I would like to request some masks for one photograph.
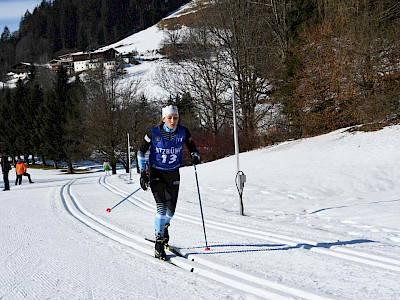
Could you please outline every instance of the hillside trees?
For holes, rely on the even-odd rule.
[[[127,113],[128,117],[127,124],[127,129],[130,135],[131,156],[133,156],[133,160],[136,160],[136,154],[138,149],[142,141],[144,136],[153,125],[159,120],[160,110],[156,103],[150,102],[143,94],[139,94],[134,97],[132,102],[128,109]],[[129,171],[127,163],[125,165],[126,171]],[[138,173],[139,171],[139,166],[136,165]]]
[[[35,118],[37,117],[38,109],[44,98],[44,92],[32,76],[26,84],[21,81],[17,82],[17,87],[13,90],[6,90],[0,99],[1,107],[2,105],[0,123],[1,128],[0,137],[1,141],[0,148],[7,151],[12,157],[23,155],[27,159],[29,156],[34,154],[37,148],[38,142],[35,130]]]
[[[242,130],[242,144],[246,149],[246,138],[250,141],[249,148],[255,147],[258,136],[280,131],[295,137],[312,135],[333,130],[342,127],[396,117],[399,111],[399,31],[400,1],[347,0],[337,1],[290,0],[286,1],[227,1],[214,1],[214,6],[203,9],[199,27],[204,32],[203,37],[217,45],[214,49],[196,45],[201,53],[219,53],[218,61],[224,66],[222,79],[236,83],[240,126]],[[195,39],[193,35],[179,42],[175,35],[169,45],[176,45],[172,52],[177,61],[191,62],[184,67],[185,74],[199,66],[197,53],[193,47]],[[212,56],[207,60],[212,61]]]
[[[29,87],[20,80],[19,80],[16,87],[15,93],[13,93],[12,100],[10,107],[11,111],[12,111],[10,120],[9,129],[9,137],[12,141],[14,145],[15,154],[19,155],[24,154],[22,155],[30,154],[29,132],[30,128],[26,125],[30,123],[30,117],[24,104],[29,96]]]
[[[124,72],[99,69],[85,76],[82,82],[79,76],[74,78],[69,76],[64,68],[60,67],[52,77],[51,84],[47,84],[45,89],[39,84],[43,79],[34,76],[26,83],[19,81],[15,89],[0,90],[0,151],[5,151],[13,157],[23,155],[26,160],[30,155],[41,158],[42,164],[46,166],[46,160],[52,160],[56,169],[60,163],[67,163],[67,172],[73,173],[73,162],[89,158],[93,154],[110,160],[115,175],[116,165],[120,163],[129,171],[127,156],[127,133],[130,133],[130,143],[133,149],[137,149],[145,133],[156,122],[160,111],[142,95],[138,93],[139,82],[134,79],[125,78]]]
[[[67,165],[67,173],[73,173],[73,167],[72,163],[85,159],[91,155],[92,148],[88,141],[86,134],[85,119],[86,115],[85,108],[85,92],[84,83],[80,81],[79,76],[76,76],[70,93],[70,100],[66,104],[66,121],[63,127],[64,133],[63,139],[64,141],[64,146],[65,158]]]
[[[80,158],[84,158],[85,148],[83,145],[84,138],[83,134],[82,121],[81,98],[79,92],[79,82],[70,83],[69,78],[65,69],[60,66],[57,71],[53,85],[53,89],[48,92],[43,103],[39,106],[37,117],[35,121],[35,129],[39,144],[37,148],[38,153],[47,158],[53,160],[56,168],[61,161],[67,162],[67,170],[69,174],[73,172],[72,162]]]
[[[230,96],[227,92],[230,88],[229,80],[226,80],[227,74],[224,67],[223,58],[223,54],[216,50],[218,45],[212,42],[212,37],[204,27],[196,27],[189,30],[181,36],[177,37],[172,34],[165,42],[170,47],[169,51],[176,51],[177,54],[175,63],[162,67],[160,73],[160,85],[174,97],[182,97],[188,94],[197,101],[193,101],[195,113],[194,117],[205,131],[211,132],[212,136],[217,137],[223,126],[226,125],[229,115]],[[171,77],[166,74],[173,74]],[[177,38],[178,43],[174,42]]]
[[[11,39],[11,33],[8,27],[6,26],[5,25],[2,35],[1,33],[0,41],[3,42],[7,41]]]
[[[113,71],[100,68],[90,73],[86,86],[87,100],[85,126],[86,124],[86,134],[89,141],[98,153],[109,160],[112,168],[112,173],[116,175],[116,165],[119,161],[127,167],[126,155],[127,147],[127,133],[139,127],[138,120],[139,116],[134,114],[135,110],[140,107],[140,98],[137,94],[138,83],[133,80],[124,81],[122,70]],[[133,136],[134,141],[137,137]]]
[[[43,102],[45,93],[38,83],[32,80],[29,85],[29,92],[27,96],[25,103],[21,107],[22,112],[28,117],[26,123],[22,124],[25,131],[25,135],[26,139],[24,142],[27,146],[26,152],[23,152],[25,158],[30,156],[28,155],[32,155],[32,163],[35,164],[34,156],[38,147],[38,138],[37,133],[35,129],[35,121],[38,114],[39,108]],[[21,132],[21,129],[18,130]]]
[[[15,143],[14,145],[15,138],[14,136],[15,132],[13,128],[11,119],[13,111],[11,107],[12,103],[12,93],[10,89],[2,90],[0,94],[1,95],[0,110],[0,150],[10,155],[15,153]]]
[[[82,106],[85,98],[81,82],[77,78],[71,81],[64,68],[60,67],[53,76],[49,89],[43,88],[41,84],[42,80],[32,74],[26,83],[19,81],[15,89],[1,92],[0,97],[0,150],[8,152],[14,158],[21,155],[28,161],[29,156],[42,158],[42,164],[46,165],[46,159],[53,160],[56,168],[60,162],[66,162],[68,172],[73,173],[72,162],[89,157],[91,148],[86,142],[84,124],[83,120],[85,111]]]
[[[297,48],[302,64],[302,69],[298,71],[295,77],[296,88],[292,94],[292,98],[297,108],[297,123],[301,129],[301,134],[305,136],[333,130],[342,127],[369,122],[374,122],[392,118],[399,112],[399,96],[400,58],[398,37],[400,33],[400,1],[372,1],[346,0],[334,2],[326,0],[319,2],[317,6],[319,13],[318,26],[306,28],[302,31],[303,43]]]
[[[4,29],[0,39],[0,78],[4,78],[7,72],[11,67],[15,61],[15,55],[14,51],[15,49],[16,39],[11,35],[9,30],[7,26]]]
[[[33,124],[37,111],[37,103],[41,102],[43,98],[43,92],[32,76],[30,80],[26,83],[19,81],[14,91],[6,90],[2,99],[1,134],[2,142],[0,146],[10,154],[13,156],[17,156],[22,155],[26,158],[33,154],[35,149],[34,128]]]
[[[46,157],[53,160],[56,168],[57,168],[59,163],[64,159],[66,155],[64,151],[64,141],[63,137],[64,131],[64,126],[66,122],[66,104],[69,99],[70,95],[69,91],[70,87],[65,69],[59,68],[57,72],[55,81],[54,82],[54,87],[48,94],[43,104],[41,117],[39,121],[41,122],[39,129],[39,134],[42,148],[41,151],[45,153]]]
[[[228,104],[229,82],[236,82],[240,126],[242,135],[241,144],[246,148],[246,138],[249,142],[248,148],[254,147],[258,138],[274,135],[298,137],[312,135],[357,124],[395,118],[399,112],[399,31],[400,1],[351,0],[333,1],[296,0],[280,1],[227,1],[215,1],[212,7],[203,8],[199,22],[184,37],[172,33],[164,48],[179,65],[173,72],[175,79],[167,77],[165,86],[173,93],[191,93],[196,99],[198,111],[208,122],[204,123],[216,133],[218,127],[213,125],[213,115],[205,113],[204,107],[212,108],[211,103]],[[228,115],[213,114],[220,123]],[[219,85],[226,93],[214,93],[212,98],[209,92],[218,90]],[[217,84],[215,73],[221,75]],[[229,104],[224,107],[229,112]]]
[[[199,114],[203,117],[202,124],[215,135],[227,124],[231,123],[232,112],[231,91],[231,83],[235,83],[237,95],[239,119],[239,126],[241,130],[242,149],[249,149],[259,144],[260,133],[268,130],[273,125],[267,121],[270,117],[271,111],[279,109],[269,98],[272,84],[277,82],[281,79],[288,50],[288,43],[286,39],[286,15],[289,9],[288,1],[214,1],[212,6],[205,7],[201,10],[201,17],[189,32],[183,36],[172,35],[166,42],[166,49],[179,64],[178,72],[173,72],[177,78],[172,84],[170,77],[165,85],[170,88],[176,86],[183,92],[189,91],[199,105]]]

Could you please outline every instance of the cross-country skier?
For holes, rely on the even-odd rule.
[[[156,241],[155,244],[155,257],[164,260],[166,259],[165,246],[169,240],[168,228],[175,211],[178,195],[180,180],[179,169],[182,163],[182,158],[183,144],[186,144],[191,154],[193,163],[198,164],[200,160],[200,156],[192,137],[188,129],[178,124],[179,116],[177,107],[172,105],[162,108],[162,118],[159,124],[151,129],[145,136],[139,148],[137,155],[138,164],[141,176],[140,183],[143,190],[147,190],[149,184],[157,206],[154,228]],[[147,174],[145,154],[149,149],[149,154],[148,159],[149,169]]]
[[[103,170],[105,171],[105,175],[107,176],[110,175],[110,165],[107,159],[105,159],[103,163]]]

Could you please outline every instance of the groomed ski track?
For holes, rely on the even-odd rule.
[[[304,240],[293,237],[281,235],[276,233],[262,231],[223,223],[210,220],[206,220],[206,227],[218,230],[256,238],[270,242],[284,244],[291,247],[300,247],[312,251],[348,260],[355,262],[369,265],[393,271],[400,272],[400,260],[397,260],[381,256],[356,251],[338,246],[327,248],[317,242],[308,240]],[[153,212],[155,208],[147,202],[134,195],[127,200],[139,207]],[[122,197],[126,197],[128,194],[117,187],[110,184],[106,183],[105,178],[100,178],[100,183],[106,188]],[[177,212],[174,217],[195,224],[201,224],[201,219]]]
[[[168,252],[171,263],[178,267],[216,281],[231,287],[262,298],[271,299],[333,299],[328,295],[321,295],[305,289],[267,280],[249,272],[237,269],[201,255],[192,253],[178,248],[183,257],[179,257]],[[331,246],[321,245],[316,242],[271,232],[262,231],[250,228],[242,227],[206,219],[206,229],[229,233],[258,239],[274,243],[279,243],[291,247],[298,248],[362,265],[376,267],[392,272],[400,273],[400,261],[390,258],[345,248],[339,245]],[[74,184],[77,180],[71,180],[61,188],[61,198],[68,212],[81,222],[107,237],[147,255],[153,258],[153,244],[145,240],[144,236],[138,235],[98,215],[93,214],[82,205],[82,201],[74,190]],[[96,186],[125,198],[129,193],[112,184],[104,176],[97,179]],[[153,205],[134,194],[127,201],[152,215],[155,209]],[[184,222],[201,225],[201,219],[187,214],[182,214],[177,212],[174,217]]]
[[[262,279],[246,272],[236,270],[216,263],[211,260],[205,259],[200,259],[195,255],[189,255],[185,258],[177,256],[167,250],[168,257],[172,264],[178,267],[216,281],[247,293],[266,299],[291,299],[295,298],[308,299],[332,299],[303,290]],[[61,188],[61,198],[68,212],[78,220],[94,230],[118,242],[150,256],[154,257],[154,244],[143,237],[138,236],[119,227],[99,217],[94,215],[82,207],[77,196],[73,193],[73,185],[76,180],[71,180]],[[100,178],[100,183],[115,193],[121,194],[115,188],[106,184],[104,178]],[[150,207],[138,205],[143,208],[153,210]],[[185,252],[181,254],[185,257]],[[159,263],[166,263],[161,261]]]

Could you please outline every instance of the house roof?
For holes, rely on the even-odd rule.
[[[20,66],[30,66],[33,64],[24,62],[20,62],[15,65],[11,67],[14,69]]]

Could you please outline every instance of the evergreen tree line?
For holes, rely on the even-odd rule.
[[[71,146],[71,142],[68,138],[69,134],[67,124],[73,120],[79,121],[82,117],[78,110],[79,104],[78,92],[80,83],[76,82],[73,84],[69,83],[67,74],[65,70],[59,69],[50,90],[45,91],[37,81],[36,73],[33,69],[27,82],[18,81],[16,88],[11,90],[9,89],[2,91],[0,101],[0,149],[14,158],[23,155],[26,159],[31,155],[41,158],[43,165],[46,165],[46,159],[53,160],[56,167],[63,160],[67,161],[71,164],[74,157],[78,153],[68,153],[67,150]],[[79,136],[73,142],[79,143]]]
[[[85,160],[94,160],[100,162],[107,158],[111,164],[112,172],[116,174],[116,166],[119,162],[129,172],[127,134],[129,133],[132,158],[135,161],[135,154],[144,136],[150,128],[161,120],[161,107],[172,104],[178,106],[180,114],[180,123],[190,129],[202,154],[202,161],[217,159],[233,152],[232,134],[229,125],[225,127],[224,138],[215,139],[215,136],[203,128],[196,118],[201,112],[195,98],[188,93],[169,97],[160,103],[147,98],[140,91],[140,80],[127,78],[123,69],[114,70],[96,69],[86,73],[74,76],[68,75],[65,68],[59,67],[56,72],[37,72],[33,67],[27,81],[19,80],[15,88],[0,90],[0,152],[9,154],[14,160],[19,156],[37,158],[43,166],[51,164],[56,168],[61,164],[67,167],[68,172],[73,172],[73,163]],[[190,156],[185,148],[184,164],[190,163]],[[35,163],[33,159],[27,163]]]
[[[71,52],[92,50],[102,46],[110,44],[157,23],[160,19],[183,4],[189,1],[179,0],[171,0],[167,1],[159,0],[93,0],[89,1],[69,0],[60,0],[48,1],[44,0],[31,13],[27,11],[21,20],[19,30],[12,35],[5,27],[0,40],[0,78],[3,78],[13,64],[21,61],[30,62],[45,63],[57,55]]]
[[[116,163],[122,163],[128,171],[127,150],[127,133],[130,132],[130,143],[133,153],[147,130],[157,121],[158,111],[144,96],[137,93],[138,83],[123,81],[123,72],[117,71],[110,72],[103,69],[96,70],[87,75],[84,81],[80,80],[79,76],[69,77],[65,69],[60,67],[55,74],[51,74],[51,84],[45,87],[39,83],[45,81],[33,69],[29,79],[25,82],[19,81],[15,89],[8,89],[0,91],[0,151],[8,154],[15,159],[19,156],[39,158],[44,166],[50,159],[57,169],[60,163],[66,164],[69,172],[73,172],[73,162],[84,160],[91,158],[100,162],[106,158],[110,161],[113,173],[116,173]]]

